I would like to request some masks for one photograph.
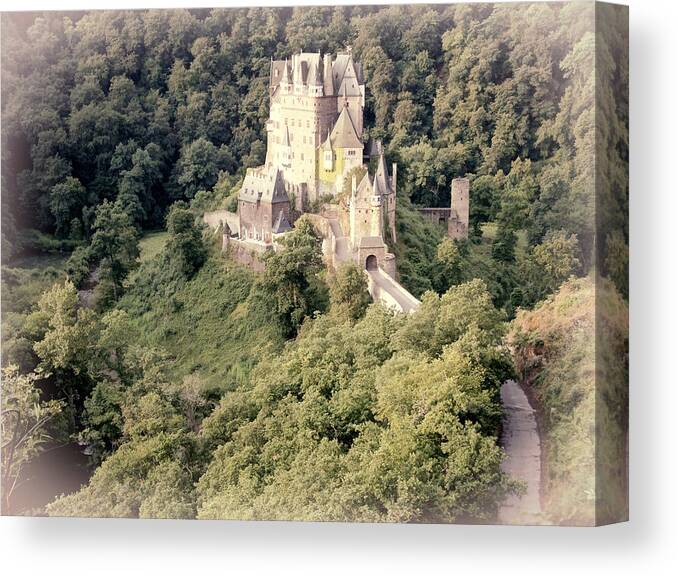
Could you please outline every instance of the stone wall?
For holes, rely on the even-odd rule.
[[[237,213],[232,212],[225,210],[217,210],[204,213],[203,220],[210,228],[216,229],[224,222],[228,223],[232,233],[237,233],[239,229],[239,217]]]
[[[227,251],[229,256],[239,263],[248,267],[258,272],[263,272],[265,268],[262,258],[265,253],[273,249],[271,246],[265,246],[261,244],[256,244],[239,240],[232,237],[228,243]]]
[[[448,237],[455,239],[464,239],[468,237],[468,233],[470,212],[470,200],[469,196],[470,188],[470,183],[468,178],[456,178],[452,180],[451,189],[451,204],[449,208],[417,208],[417,211],[425,218],[437,225],[442,225],[446,227]]]

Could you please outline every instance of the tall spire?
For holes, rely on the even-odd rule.
[[[384,156],[382,151],[379,157],[377,169],[375,174],[374,181],[375,193],[383,194],[387,194],[389,192],[388,177]]]

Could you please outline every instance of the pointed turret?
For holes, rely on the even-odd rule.
[[[329,151],[331,152],[333,150],[330,138],[330,136],[329,131],[325,140],[322,145],[322,149],[325,151]]]
[[[321,146],[322,151],[323,165],[324,169],[329,172],[333,171],[334,167],[334,154],[330,137],[329,132],[324,142]]]
[[[323,82],[322,80],[321,67],[321,63],[318,57],[318,62],[312,61],[308,76],[308,84],[315,86],[321,86]]]
[[[374,181],[375,194],[384,195],[390,193],[390,188],[388,182],[388,177],[387,170],[383,153],[379,157],[377,169],[375,176]]]
[[[309,68],[307,74],[307,79],[309,87],[309,95],[319,97],[323,95],[322,63],[319,53],[309,61]]]

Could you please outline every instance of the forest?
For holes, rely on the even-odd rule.
[[[588,441],[567,433],[567,423],[585,413],[594,382],[560,402],[561,389],[551,389],[550,363],[591,361],[557,337],[539,366],[524,361],[581,311],[576,305],[552,307],[567,294],[591,303],[589,283],[604,277],[617,320],[628,303],[628,56],[619,26],[593,31],[593,3],[500,4],[15,13],[2,14],[2,304],[3,434],[14,435],[2,452],[3,512],[61,515],[437,522],[491,521],[501,500],[522,487],[501,471],[499,386],[509,376],[542,386],[536,397],[563,414],[548,430],[553,456]],[[358,269],[324,270],[317,232],[303,223],[285,240],[286,249],[267,258],[265,273],[255,273],[220,255],[218,239],[199,223],[203,210],[233,207],[245,170],[264,161],[270,61],[301,51],[335,52],[349,46],[363,65],[367,84],[365,122],[370,135],[384,140],[387,159],[399,165],[396,259],[401,282],[423,302],[415,314],[402,318],[371,302]],[[453,241],[414,208],[449,206],[451,180],[461,175],[471,179],[471,231],[468,240]],[[77,446],[67,465],[79,469],[84,481],[28,497],[42,458],[51,448]],[[585,492],[590,478],[573,478],[552,461],[552,494],[571,481],[574,496],[553,502],[551,521],[560,522],[587,514],[576,494]],[[615,320],[614,335],[624,343],[624,322]],[[560,313],[562,324],[539,319]],[[612,410],[622,431],[624,416]]]

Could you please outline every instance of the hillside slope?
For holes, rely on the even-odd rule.
[[[542,430],[543,462],[543,510],[555,524],[591,525],[613,521],[619,510],[625,510],[626,437],[628,426],[626,407],[628,368],[627,363],[618,361],[628,355],[628,307],[608,281],[588,277],[566,281],[554,296],[550,297],[531,311],[521,310],[511,325],[509,339],[518,375],[526,389],[536,402]]]

